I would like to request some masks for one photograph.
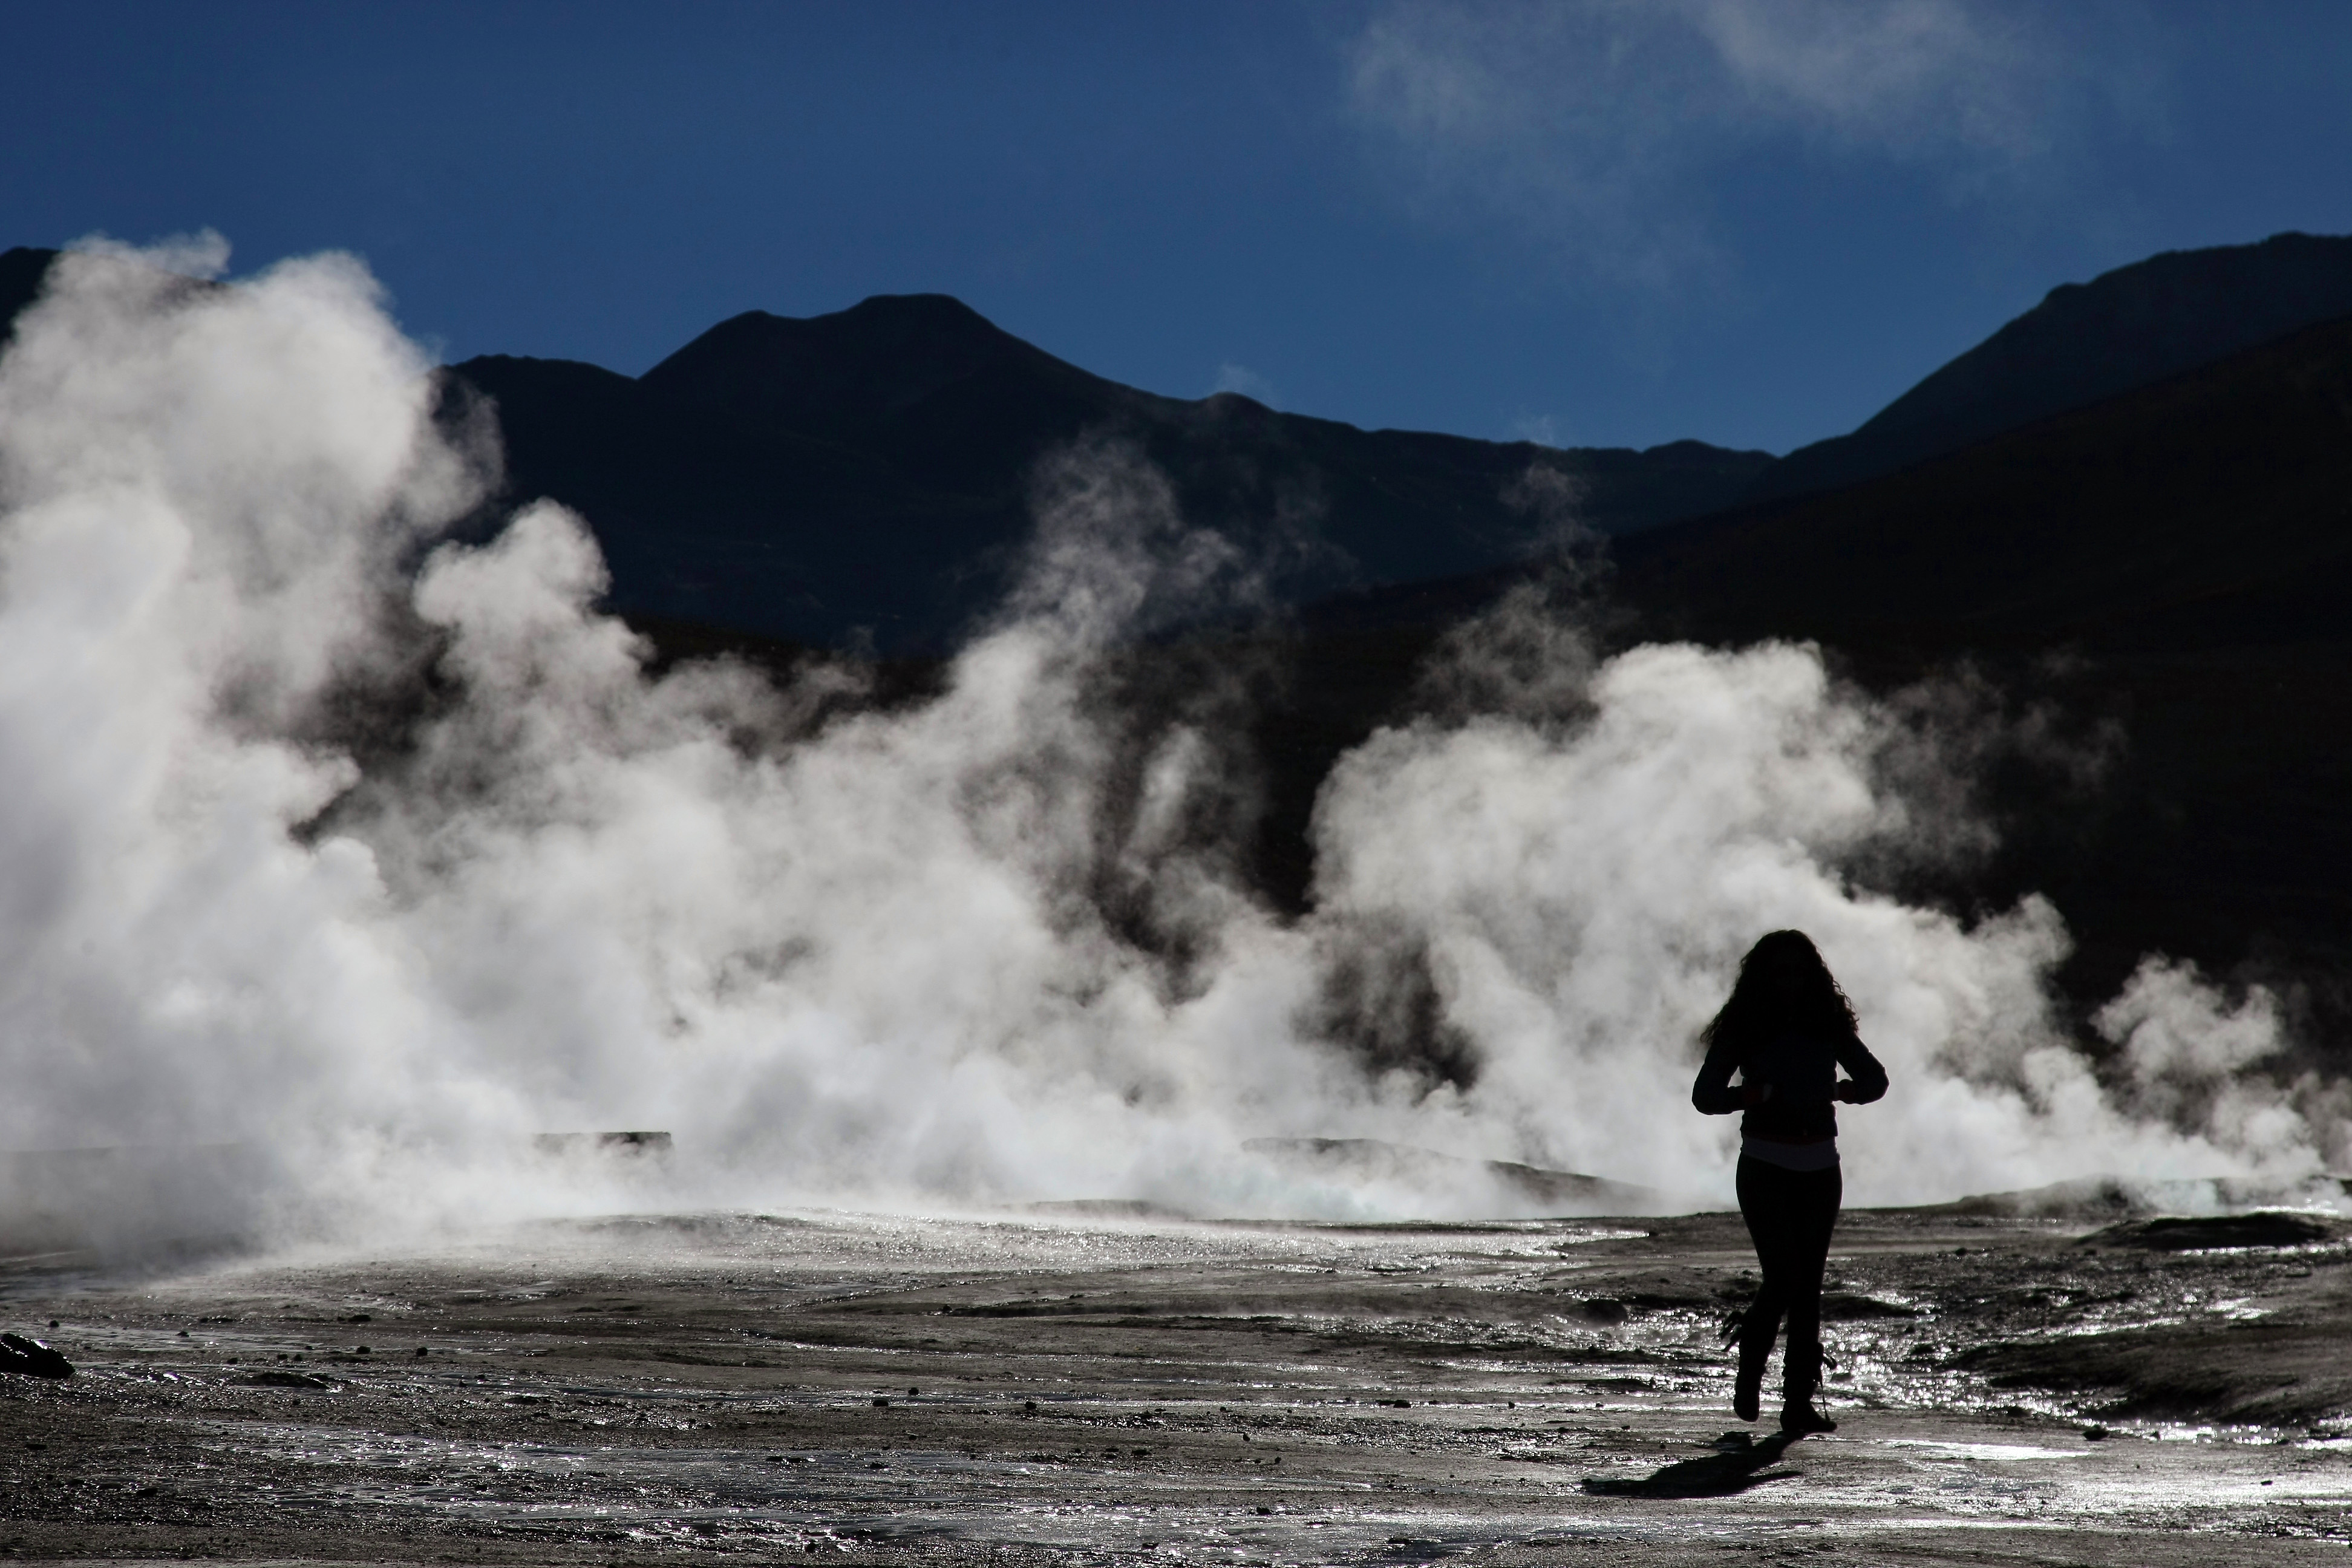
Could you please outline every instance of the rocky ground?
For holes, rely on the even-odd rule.
[[[13,1557],[573,1563],[738,1560],[1043,1563],[2173,1563],[2342,1562],[2352,1536],[2352,1371],[2345,1362],[2352,1226],[2294,1215],[2111,1226],[1948,1210],[1849,1212],[1832,1261],[1834,1434],[1787,1445],[1733,1420],[1716,1322],[1753,1284],[1737,1216],[1383,1226],[1199,1224],[1068,1215],[950,1220],[827,1214],[637,1218],[538,1226],[411,1258],[279,1257],[128,1279],[35,1257],[0,1268],[0,1325],[55,1343],[79,1368],[67,1382],[0,1374],[0,1552]]]

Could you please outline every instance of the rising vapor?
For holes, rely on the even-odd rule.
[[[2060,913],[2038,899],[1974,924],[1868,891],[1846,874],[1874,846],[1952,834],[1938,795],[1890,783],[1887,711],[1832,684],[1811,648],[1644,647],[1601,660],[1559,605],[1525,594],[1448,640],[1427,718],[1378,732],[1337,765],[1317,806],[1315,911],[1294,921],[1267,908],[1239,869],[1256,805],[1240,723],[1246,676],[1150,718],[1117,700],[1112,668],[1142,634],[1253,592],[1248,561],[1180,515],[1168,485],[1131,451],[1087,445],[1045,466],[1024,583],[956,657],[937,695],[894,708],[836,702],[856,671],[820,662],[783,683],[725,660],[652,670],[646,644],[596,607],[607,574],[584,522],[539,502],[478,544],[446,537],[495,487],[497,453],[483,426],[436,423],[432,371],[349,258],[295,260],[231,287],[172,277],[192,258],[87,251],[61,259],[0,368],[0,1147],[240,1145],[282,1226],[378,1228],[608,1204],[604,1177],[533,1157],[535,1132],[660,1126],[678,1143],[663,1203],[971,1205],[1082,1195],[1153,1200],[1206,1215],[1493,1212],[1498,1194],[1355,1184],[1244,1152],[1251,1139],[1369,1138],[1645,1183],[1680,1204],[1726,1201],[1734,1129],[1687,1112],[1696,1034],[1759,931],[1806,928],[1850,992],[1895,1091],[1846,1121],[1852,1198],[1912,1202],[2091,1175],[2305,1177],[2346,1154],[2345,1097],[2332,1085],[2261,1076],[2282,1035],[2268,997],[2223,998],[2187,968],[2153,959],[2096,1021],[2108,1068],[2063,1026],[2048,978],[2068,945]]]

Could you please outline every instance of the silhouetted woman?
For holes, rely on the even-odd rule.
[[[1744,1111],[1742,1149],[1735,1178],[1740,1209],[1757,1250],[1763,1282],[1751,1306],[1735,1325],[1739,1354],[1733,1407],[1741,1420],[1758,1419],[1763,1374],[1784,1312],[1787,1320],[1781,1428],[1791,1434],[1835,1430],[1811,1402],[1821,1379],[1820,1300],[1826,1254],[1843,1195],[1832,1100],[1861,1104],[1877,1100],[1888,1089],[1885,1069],[1860,1040],[1853,1009],[1808,936],[1790,929],[1764,935],[1743,959],[1732,994],[1700,1036],[1708,1048],[1691,1097],[1696,1109],[1708,1115]]]

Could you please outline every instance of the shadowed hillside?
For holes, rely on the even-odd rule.
[[[48,267],[58,253],[54,250],[16,247],[0,253],[0,321],[5,321],[12,331],[15,316],[36,299]]]
[[[2325,320],[2352,313],[2352,238],[2285,233],[2257,244],[2165,253],[2081,283],[2055,288],[2040,304],[1931,374],[1852,433],[1796,450],[1761,475],[1747,499],[1761,500],[1821,490],[1864,480],[2238,353]]]
[[[1623,531],[1710,510],[1734,499],[1769,458],[1685,441],[1650,450],[1565,450],[1423,433],[1375,431],[1278,412],[1232,393],[1192,402],[1158,396],[1097,377],[1013,337],[946,296],[895,296],[806,321],[751,312],[718,325],[635,380],[580,364],[489,356],[463,363],[452,374],[495,401],[507,442],[512,497],[552,495],[586,514],[613,556],[619,608],[823,643],[865,629],[884,648],[939,647],[1002,594],[1013,558],[1031,529],[1030,489],[1038,459],[1081,438],[1131,442],[1171,476],[1188,522],[1220,528],[1271,563],[1276,597],[1295,601],[1348,586],[1444,575],[1524,557],[1541,537],[1546,518],[1511,495],[1531,465],[1574,476],[1592,525]]]
[[[453,416],[481,396],[493,405],[505,446],[508,484],[481,526],[520,501],[551,496],[583,513],[614,567],[613,607],[624,613],[826,646],[856,640],[889,652],[938,651],[1001,596],[1032,523],[1032,487],[1039,459],[1085,438],[1132,444],[1171,477],[1187,522],[1219,528],[1252,548],[1276,602],[1297,603],[1348,587],[1446,576],[1520,559],[1538,549],[1555,521],[1518,483],[1535,467],[1569,476],[1586,525],[1624,531],[1728,505],[1772,458],[1685,440],[1648,449],[1562,449],[1417,432],[1377,431],[1276,411],[1234,393],[1192,401],[1159,396],[1097,377],[1018,340],[945,295],[878,296],[842,312],[802,320],[751,311],[719,324],[636,379],[582,363],[488,355],[451,367],[446,393]],[[0,320],[31,303],[55,250],[0,252]]]
[[[1904,890],[1966,909],[2002,907],[2027,889],[2053,897],[2081,943],[2066,983],[2084,1001],[2109,996],[2142,952],[2160,951],[2295,988],[2288,999],[2328,1032],[2352,1026],[2352,317],[1861,485],[1669,525],[1613,542],[1612,637],[1739,644],[1767,637],[1816,639],[1847,674],[1881,691],[1969,665],[1991,682],[1982,698],[2016,719],[2040,704],[2086,768],[2105,745],[2105,766],[2084,777],[2012,755],[1991,763],[1984,803],[2000,824],[2002,846],[1989,860],[1916,877]],[[1303,830],[1315,784],[1334,756],[1403,699],[1416,662],[1441,629],[1523,575],[1516,570],[1349,596],[1311,608],[1294,712],[1269,726],[1284,737],[1267,862],[1285,891],[1304,889]]]
[[[1735,512],[1623,542],[1621,589],[1650,628],[1734,641],[1769,635],[1819,638],[1865,668],[1896,673],[1964,657],[2084,716],[2119,723],[2128,749],[2097,794],[2058,807],[2026,794],[2007,802],[2009,847],[1979,887],[1990,897],[2041,887],[2067,910],[2085,945],[2078,966],[2095,986],[2118,977],[2141,948],[2164,948],[2225,967],[2247,963],[2307,980],[2341,974],[2352,947],[2352,319],[2343,320],[1874,482],[1798,502]]]

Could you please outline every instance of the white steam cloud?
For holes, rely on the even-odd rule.
[[[541,503],[478,547],[431,542],[481,496],[490,460],[436,429],[429,370],[349,258],[291,261],[234,287],[190,284],[120,253],[64,259],[0,369],[0,1149],[236,1144],[269,1163],[266,1189],[303,1219],[360,1226],[602,1200],[528,1152],[538,1131],[652,1126],[677,1135],[673,1201],[1152,1199],[1210,1214],[1492,1208],[1495,1193],[1414,1194],[1244,1155],[1251,1138],[1366,1137],[1646,1183],[1678,1201],[1724,1200],[1734,1127],[1688,1110],[1696,1035],[1758,933],[1794,924],[1816,936],[1895,1086],[1844,1120],[1854,1201],[1927,1200],[2099,1173],[2297,1176],[2322,1169],[2345,1135],[2340,1094],[2251,1073],[2280,1043],[2269,998],[2225,999],[2185,968],[2153,961],[2096,1020],[2114,1061],[2104,1079],[2057,1021],[2046,979],[2067,942],[2057,911],[2037,900],[1974,927],[1855,889],[1838,868],[1932,826],[1885,782],[1893,717],[1832,685],[1809,648],[1649,647],[1598,662],[1571,622],[1525,594],[1453,639],[1434,718],[1373,735],[1328,778],[1315,819],[1317,910],[1293,921],[1265,908],[1235,868],[1251,804],[1247,759],[1213,700],[1149,727],[1106,695],[1137,631],[1251,584],[1226,541],[1184,524],[1163,480],[1117,448],[1078,450],[1045,476],[1028,581],[925,700],[809,718],[855,672],[824,666],[784,686],[725,662],[649,673],[640,641],[593,608],[605,570],[581,520]]]

